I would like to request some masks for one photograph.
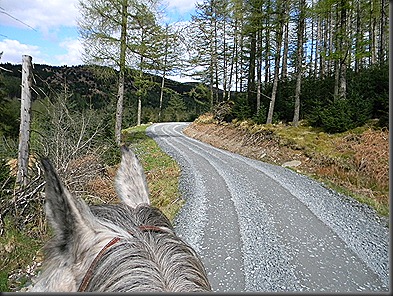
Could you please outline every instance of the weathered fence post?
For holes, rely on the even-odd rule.
[[[28,173],[29,151],[30,126],[31,114],[31,99],[32,75],[32,56],[22,55],[22,81],[21,88],[22,86],[21,95],[21,116],[19,136],[18,161],[17,183],[21,186],[26,186],[28,182]]]

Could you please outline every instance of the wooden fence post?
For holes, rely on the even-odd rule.
[[[16,182],[21,186],[26,186],[28,183],[28,173],[29,151],[30,126],[31,114],[31,100],[32,74],[32,56],[22,55],[22,70],[21,111],[21,116],[19,136],[18,161],[18,169],[17,178]]]

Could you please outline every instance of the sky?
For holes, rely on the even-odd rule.
[[[81,57],[83,49],[79,38],[77,24],[76,20],[79,16],[77,5],[80,0],[0,0],[0,53],[3,52],[0,63],[5,63],[20,64],[22,60],[22,55],[30,55],[33,59],[33,63],[38,64],[44,64],[56,66],[69,65],[67,66],[83,64]],[[194,13],[195,3],[202,0],[164,0],[167,12],[165,22],[177,22],[190,20],[191,13]]]

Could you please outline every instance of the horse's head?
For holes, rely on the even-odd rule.
[[[46,176],[45,207],[47,218],[54,231],[54,236],[45,247],[44,269],[31,291],[190,291],[205,291],[210,289],[203,266],[193,250],[175,235],[171,224],[161,211],[149,205],[148,189],[143,169],[134,153],[123,145],[121,163],[117,173],[115,183],[117,192],[121,202],[119,204],[95,206],[89,207],[83,200],[73,197],[61,181],[49,160],[43,158],[42,163]]]

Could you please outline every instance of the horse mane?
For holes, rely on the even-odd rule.
[[[43,271],[31,291],[60,291],[129,292],[133,291],[146,292],[170,291],[175,292],[207,291],[211,290],[204,267],[195,251],[175,234],[172,224],[164,214],[157,208],[150,206],[147,184],[142,167],[135,154],[125,146],[122,149],[122,159],[115,181],[120,203],[88,206],[82,199],[74,197],[62,183],[50,161],[46,159],[41,160],[46,176],[45,207],[47,218],[54,231],[54,235],[44,247],[45,256]]]
[[[206,291],[207,278],[204,274],[204,269],[195,251],[175,235],[171,223],[158,209],[148,206],[140,206],[135,209],[122,205],[111,205],[110,207],[98,206],[92,207],[92,212],[98,217],[130,230],[128,238],[123,238],[103,255],[95,268],[86,291],[99,287],[98,292],[129,292],[133,291],[146,292],[171,291],[171,292]],[[153,225],[163,231],[151,230],[147,231],[137,228],[144,225]],[[129,215],[130,210],[133,214]]]

